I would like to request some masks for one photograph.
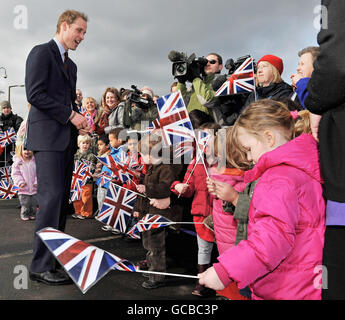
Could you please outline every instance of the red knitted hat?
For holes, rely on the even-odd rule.
[[[284,67],[282,59],[276,56],[272,55],[264,55],[260,60],[259,59],[257,63],[258,65],[261,61],[265,61],[270,63],[278,70],[280,74],[282,74]]]

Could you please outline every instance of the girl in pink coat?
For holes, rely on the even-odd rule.
[[[323,198],[317,144],[311,135],[304,134],[294,139],[294,121],[288,109],[284,104],[270,100],[261,100],[247,107],[237,120],[234,129],[239,142],[246,151],[247,159],[255,164],[254,168],[246,172],[244,178],[246,183],[258,180],[250,202],[247,240],[243,240],[236,246],[229,249],[218,257],[218,262],[200,276],[200,283],[217,290],[221,290],[232,282],[236,282],[241,289],[249,285],[252,292],[252,299],[317,300],[321,299],[321,282],[322,253],[324,241],[325,221],[325,203]]]
[[[36,196],[37,192],[37,184],[36,167],[33,152],[28,150],[23,150],[23,143],[16,147],[16,154],[13,159],[12,170],[11,176],[15,185],[19,187],[18,195],[21,207],[20,216],[23,221],[34,220],[38,204]]]

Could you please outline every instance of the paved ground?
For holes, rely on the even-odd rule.
[[[195,284],[195,279],[168,277],[168,286],[152,290],[147,290],[141,287],[141,283],[146,279],[139,273],[111,271],[84,295],[75,285],[53,287],[29,281],[27,283],[27,289],[17,289],[19,276],[23,276],[31,261],[34,221],[23,222],[19,219],[18,199],[0,201],[0,300],[114,300],[183,300],[196,301],[206,301],[190,294]],[[101,230],[102,224],[96,220],[78,220],[69,216],[65,232],[73,236],[131,261],[135,262],[144,258],[145,254],[140,241],[128,242],[121,237]],[[184,232],[178,234],[169,232],[167,248],[168,252],[168,272],[196,275],[196,237]],[[26,283],[18,283],[24,287]]]

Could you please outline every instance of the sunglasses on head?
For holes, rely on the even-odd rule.
[[[208,63],[212,64],[212,65],[217,63],[217,60],[211,59],[213,60],[208,60]]]

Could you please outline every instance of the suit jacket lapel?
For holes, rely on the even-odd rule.
[[[59,68],[65,77],[68,79],[70,78],[67,72],[64,67],[64,66],[60,53],[59,49],[54,40],[52,40],[49,42],[50,48],[51,48],[53,52],[57,63],[59,67]]]

